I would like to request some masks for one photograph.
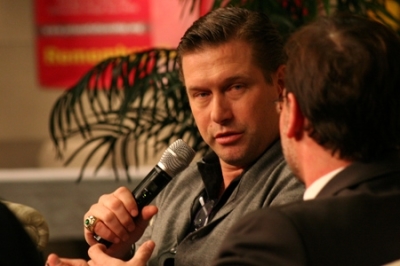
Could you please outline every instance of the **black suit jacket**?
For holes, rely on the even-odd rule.
[[[24,266],[44,266],[44,259],[25,230],[22,225],[12,212],[2,203],[0,201],[0,265],[3,266],[13,265]]]
[[[233,227],[221,247],[214,265],[364,265],[380,265],[400,259],[400,156],[396,153],[383,160],[368,164],[354,163],[335,176],[320,192],[315,199],[278,207],[259,210],[248,215]]]

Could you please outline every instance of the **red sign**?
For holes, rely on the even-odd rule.
[[[136,50],[151,47],[151,37],[149,32],[150,24],[150,13],[148,0],[56,0],[35,0],[37,33],[37,55],[39,82],[43,87],[58,87],[65,88],[74,84],[95,64],[108,57],[124,55]]]

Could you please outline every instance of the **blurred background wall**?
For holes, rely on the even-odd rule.
[[[34,0],[0,0],[0,169],[21,168],[56,167],[60,167],[63,162],[55,160],[55,153],[50,142],[48,130],[48,123],[50,111],[57,98],[65,88],[43,88],[38,84],[36,64],[35,41],[35,23]],[[151,32],[154,45],[176,47],[182,34],[198,15],[196,11],[190,15],[187,11],[182,12],[183,4],[178,0],[151,0],[151,18],[154,23]]]
[[[68,257],[81,257],[86,255],[87,247],[83,239],[83,216],[91,204],[95,203],[101,194],[108,193],[122,185],[134,188],[142,176],[148,172],[147,168],[138,175],[137,179],[128,184],[125,180],[117,182],[110,176],[106,176],[86,179],[76,184],[77,172],[71,172],[55,159],[55,152],[50,140],[48,127],[50,110],[65,88],[44,88],[39,85],[37,76],[35,42],[35,23],[34,0],[0,0],[0,198],[28,205],[38,210],[45,216],[50,228],[50,241],[45,254],[55,252]],[[182,3],[178,0],[151,0],[151,16],[158,26],[152,28],[153,39],[156,45],[176,47],[182,34],[197,16],[197,13],[182,15]],[[71,167],[78,168],[79,162]]]
[[[39,155],[43,144],[49,139],[48,128],[48,119],[50,110],[57,97],[61,94],[62,90],[44,90],[38,84],[36,80],[35,57],[35,31],[33,5],[33,0],[0,0],[0,129],[0,168],[21,168],[40,167]],[[49,158],[54,158],[49,150]]]

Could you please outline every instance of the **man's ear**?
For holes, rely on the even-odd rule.
[[[278,85],[277,88],[278,91],[277,92],[279,97],[282,97],[282,94],[285,87],[284,82],[285,68],[286,66],[284,65],[280,65],[276,72],[277,84]]]
[[[288,93],[286,97],[286,103],[284,102],[287,106],[286,106],[288,114],[288,118],[287,137],[291,138],[300,139],[301,139],[304,133],[304,126],[305,118],[301,111],[298,103],[293,93]]]

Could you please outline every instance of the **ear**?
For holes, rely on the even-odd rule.
[[[304,128],[305,118],[301,111],[297,101],[293,93],[288,93],[286,97],[286,103],[284,103],[287,110],[288,119],[287,130],[287,137],[290,138],[295,138],[296,140],[301,139],[304,133]]]
[[[285,65],[281,65],[281,67],[280,65],[275,73],[276,73],[277,90],[278,96],[279,97],[283,96],[283,91],[285,87],[284,82],[285,69],[286,67]]]

